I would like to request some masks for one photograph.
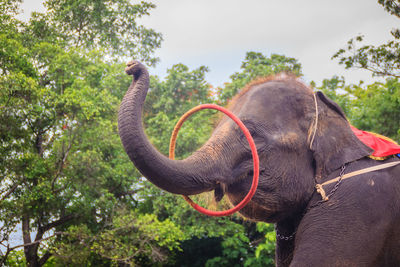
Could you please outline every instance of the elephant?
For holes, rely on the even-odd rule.
[[[256,80],[248,85],[232,99],[228,107],[248,128],[255,142],[259,156],[260,167],[258,188],[252,199],[239,213],[250,220],[275,223],[277,238],[275,261],[278,266],[400,266],[400,165],[378,171],[363,174],[325,186],[325,192],[331,192],[328,200],[321,202],[321,195],[316,192],[315,185],[343,174],[388,162],[399,161],[394,156],[382,161],[373,160],[369,156],[374,151],[355,136],[345,115],[340,107],[321,92],[315,92],[302,81],[289,75],[276,75]],[[133,80],[120,105],[118,120],[119,135],[125,151],[138,170],[151,182],[162,189],[174,194],[191,195],[213,190],[219,195],[226,195],[234,206],[243,199],[251,186],[253,174],[252,156],[246,139],[235,123],[228,118],[222,118],[213,131],[209,140],[190,156],[182,160],[172,160],[158,152],[150,143],[144,132],[142,122],[142,111],[149,85],[149,74],[145,66],[136,60],[127,63],[126,73],[133,76]]]

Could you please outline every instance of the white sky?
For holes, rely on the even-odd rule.
[[[210,71],[206,78],[212,85],[217,86],[229,81],[229,76],[238,71],[247,51],[256,51],[268,55],[276,53],[296,58],[302,64],[305,82],[316,81],[318,85],[325,78],[330,78],[334,75],[344,76],[349,83],[358,83],[359,79],[370,82],[374,80],[369,72],[361,70],[347,70],[331,58],[334,53],[345,46],[349,39],[359,34],[365,34],[365,44],[378,44],[383,43],[390,38],[390,30],[395,27],[399,27],[399,20],[389,14],[374,0],[272,0],[152,0],[158,7],[152,11],[151,15],[142,19],[141,23],[162,33],[164,40],[161,48],[155,52],[161,60],[157,67],[150,69],[150,73],[165,77],[166,69],[177,63],[183,63],[194,69],[202,65],[208,66]],[[25,19],[34,11],[44,11],[42,0],[25,0],[23,6]]]

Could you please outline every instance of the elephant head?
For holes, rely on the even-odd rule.
[[[307,204],[314,191],[315,179],[328,175],[346,163],[369,155],[371,150],[357,139],[351,130],[343,112],[338,105],[327,98],[321,93],[317,93],[315,106],[313,91],[294,77],[286,76],[276,76],[259,80],[248,85],[230,102],[229,109],[242,120],[251,133],[256,144],[260,160],[260,176],[259,185],[255,195],[248,205],[240,211],[244,216],[256,221],[278,222],[301,212]],[[233,204],[240,202],[248,192],[252,181],[252,156],[245,137],[235,123],[224,117],[214,130],[209,140],[198,150],[185,160],[171,160],[157,151],[149,142],[144,132],[142,124],[142,109],[149,85],[149,75],[145,67],[140,62],[129,62],[125,72],[133,76],[133,81],[122,101],[120,106],[118,123],[120,136],[125,150],[139,171],[148,179],[157,186],[172,193],[190,195],[212,190],[216,190],[227,195]],[[316,134],[310,148],[311,135]],[[315,129],[317,107],[318,124]]]

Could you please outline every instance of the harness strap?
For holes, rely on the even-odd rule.
[[[323,186],[339,181],[339,179],[346,179],[362,174],[379,170],[395,166],[399,164],[400,164],[400,160],[396,162],[392,162],[379,165],[359,170],[346,174],[341,177],[340,176],[330,180],[321,184],[317,184],[316,186],[317,192],[322,195],[320,196],[325,200],[326,198],[326,194],[323,188]]]

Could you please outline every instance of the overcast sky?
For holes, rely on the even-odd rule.
[[[369,72],[358,70],[346,70],[334,60],[331,60],[332,55],[346,44],[349,39],[359,34],[365,34],[365,44],[381,44],[390,38],[390,30],[395,27],[399,27],[399,20],[389,14],[374,0],[251,0],[155,0],[156,7],[149,16],[140,20],[144,25],[162,33],[164,40],[161,48],[156,51],[156,55],[161,59],[156,68],[151,68],[150,72],[164,78],[166,69],[177,63],[183,63],[194,69],[202,65],[208,66],[210,71],[206,78],[212,85],[217,86],[229,81],[229,76],[238,71],[247,51],[256,51],[268,55],[275,53],[298,59],[303,68],[305,82],[316,81],[318,85],[325,78],[329,78],[335,75],[344,76],[348,82],[357,83],[360,79],[370,82],[374,81]],[[33,11],[44,11],[42,0],[25,0],[23,6],[25,19]]]

